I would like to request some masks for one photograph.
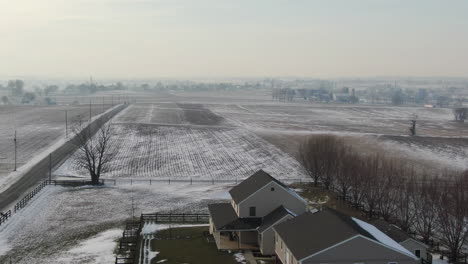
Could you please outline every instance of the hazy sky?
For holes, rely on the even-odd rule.
[[[190,77],[275,76],[332,77],[390,75],[419,76],[468,76],[468,0],[255,0],[10,0],[0,0],[0,76],[21,76],[87,78],[91,75],[96,78]]]

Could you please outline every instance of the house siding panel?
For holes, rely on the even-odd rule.
[[[265,255],[271,255],[275,254],[275,233],[273,227],[271,227],[263,232],[261,235],[262,236],[261,240],[260,249],[262,254]],[[289,219],[294,218],[290,215],[286,215],[286,216],[276,223],[275,224],[275,225],[283,222]]]
[[[404,241],[401,243],[400,244],[409,251],[413,253],[414,255],[416,250],[420,250],[420,255],[423,259],[427,260],[427,250],[424,246],[417,242],[412,239],[407,239],[409,240]]]
[[[306,210],[306,204],[296,196],[283,189],[283,187],[274,182],[270,182],[269,184],[245,200],[238,204],[239,208],[239,217],[249,217],[249,207],[256,207],[256,217],[263,217],[282,205],[293,212],[298,215],[304,213]],[[271,188],[274,188],[274,191],[271,191]]]

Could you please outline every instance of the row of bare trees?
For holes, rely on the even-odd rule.
[[[401,159],[389,157],[381,153],[361,154],[339,137],[331,135],[317,135],[306,138],[300,149],[300,159],[315,185],[334,191],[357,208],[364,210],[369,218],[382,218],[397,225],[406,232],[415,232],[426,244],[433,239],[439,240],[449,251],[450,260],[454,262],[461,253],[464,246],[468,246],[468,173],[445,171],[438,175],[417,171],[407,162]]]

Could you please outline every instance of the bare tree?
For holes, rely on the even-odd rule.
[[[395,191],[398,195],[395,202],[396,206],[395,214],[398,224],[402,230],[409,233],[414,226],[416,219],[417,215],[415,207],[415,201],[418,197],[416,195],[416,188],[415,171],[413,167],[408,170],[404,169],[405,168],[401,166],[403,174],[401,176],[401,183],[397,186],[395,186]]]
[[[454,111],[453,112],[455,120],[460,122],[464,122],[465,120],[468,116],[468,108],[456,108],[452,110]]]
[[[319,135],[308,137],[300,148],[299,155],[301,161],[308,174],[313,178],[315,187],[320,180],[321,183],[327,190],[332,186],[334,182],[338,164],[340,159],[341,149],[345,147],[343,140],[333,135]]]
[[[381,186],[382,176],[380,168],[382,159],[380,155],[375,155],[375,156],[367,158],[362,169],[362,174],[364,183],[363,188],[363,204],[366,211],[367,211],[368,217],[370,219],[374,217],[378,207],[379,200],[381,199],[382,191]]]
[[[350,147],[346,147],[341,149],[340,157],[336,174],[336,181],[335,185],[343,200],[347,199],[348,195],[353,187],[354,181],[359,177],[360,171],[360,166],[361,162],[360,158]]]
[[[93,124],[81,126],[81,129],[74,129],[75,135],[71,142],[78,148],[77,154],[75,157],[75,164],[79,167],[86,170],[90,174],[92,185],[98,185],[101,174],[109,170],[109,163],[115,156],[115,152],[111,147],[111,140],[112,136],[110,123],[105,124],[101,121],[97,121]],[[96,132],[93,128],[95,124],[99,127]]]
[[[399,160],[393,159],[387,159],[383,158],[381,162],[381,167],[378,174],[381,175],[378,186],[376,186],[381,194],[377,201],[379,213],[384,220],[389,221],[392,216],[394,216],[397,210],[397,203],[398,199],[401,194],[401,188],[404,184],[403,166]]]
[[[449,258],[452,263],[457,262],[459,256],[462,251],[463,246],[467,243],[468,237],[468,192],[467,188],[468,184],[468,176],[453,175],[453,173],[446,173],[446,174],[442,183],[442,190],[440,194],[440,199],[437,205],[437,221],[438,231],[440,232],[442,244],[448,248],[450,254]]]
[[[424,243],[429,244],[430,240],[433,235],[436,224],[437,216],[437,204],[439,201],[440,194],[439,179],[435,178],[431,178],[425,172],[421,180],[421,184],[417,187],[416,192],[416,197],[414,200],[414,206],[416,217],[414,224],[415,229],[418,234],[422,237]]]

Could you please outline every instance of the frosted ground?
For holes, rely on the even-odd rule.
[[[112,165],[113,170],[106,174],[105,178],[184,178],[223,179],[242,178],[261,168],[285,178],[299,178],[305,176],[295,158],[304,135],[315,133],[333,133],[350,137],[355,137],[357,141],[367,141],[396,156],[402,155],[424,165],[437,166],[447,166],[459,169],[466,169],[465,159],[468,152],[468,139],[460,138],[468,125],[454,122],[451,109],[415,107],[364,106],[298,103],[285,103],[271,102],[265,94],[262,98],[258,93],[248,101],[240,96],[235,97],[189,98],[186,93],[156,98],[153,103],[138,104],[132,105],[113,119],[116,140],[117,158]],[[86,175],[73,166],[72,159],[68,161],[56,171],[55,175]],[[409,119],[417,115],[417,130],[418,136],[408,143]],[[251,99],[257,99],[256,103]]]
[[[381,147],[394,155],[402,155],[435,166],[456,166],[463,168],[468,146],[465,138],[458,138],[466,128],[465,124],[454,123],[450,109],[435,109],[404,107],[361,106],[272,102],[269,94],[207,94],[176,93],[157,96],[146,95],[140,98],[143,103],[133,104],[112,120],[116,139],[117,161],[112,164],[113,169],[104,177],[113,178],[179,178],[228,179],[245,177],[261,167],[277,178],[294,178],[305,176],[294,157],[303,136],[308,134],[330,132],[346,136],[368,148]],[[205,211],[207,202],[226,198],[226,185],[210,185],[154,184],[150,186],[140,185],[121,185],[98,188],[78,188],[48,187],[26,208],[12,218],[7,225],[0,227],[0,255],[11,254],[17,259],[14,263],[102,263],[113,259],[112,250],[116,245],[115,240],[124,221],[130,217],[132,195],[137,205],[136,213],[166,210]],[[58,174],[86,175],[77,169],[70,159],[54,172]],[[415,112],[418,116],[418,137],[410,138],[406,136],[409,125],[408,121]],[[97,244],[104,253],[99,255],[94,248]]]
[[[135,214],[138,215],[143,212],[168,211],[175,212],[179,211],[206,212],[208,203],[228,198],[227,190],[231,186],[225,185],[175,184],[167,184],[139,185],[126,185],[107,187],[83,187],[75,188],[48,186],[24,209],[5,225],[0,227],[0,263],[4,263],[1,255],[8,255],[13,257],[14,263],[26,263],[30,264],[49,263],[112,263],[115,259],[113,252],[116,246],[116,241],[122,234],[124,221],[131,219],[132,211],[132,197],[136,206]]]
[[[297,179],[306,177],[300,164],[291,156],[243,127],[235,127],[199,104],[166,104],[162,107],[151,104],[144,105],[132,105],[116,116],[112,121],[114,138],[112,147],[116,152],[116,157],[110,164],[111,170],[102,177],[107,178],[121,178],[146,179],[151,178],[174,179],[201,179],[206,180],[217,179],[241,179],[249,176],[261,168],[282,178],[292,178]],[[86,172],[77,168],[71,158],[55,171],[55,175],[86,176]]]
[[[38,154],[46,150],[65,137],[65,110],[68,110],[68,119],[70,127],[81,119],[85,121],[89,119],[89,105],[79,105],[75,106],[0,106],[0,181],[14,170],[14,132],[17,131],[17,162],[19,167],[34,159]],[[97,115],[108,109],[110,105],[92,105],[92,116]]]

